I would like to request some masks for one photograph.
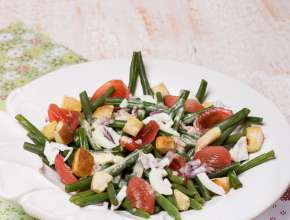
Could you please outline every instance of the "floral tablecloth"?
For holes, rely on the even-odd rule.
[[[29,28],[25,27],[22,23],[16,23],[4,29],[0,30],[0,110],[5,110],[5,100],[10,92],[15,88],[19,87],[42,75],[62,67],[78,63],[85,62],[86,60],[69,49],[61,45],[54,42],[44,34],[38,33]],[[274,204],[265,212],[254,220],[290,220],[290,214],[290,187],[287,192]],[[0,220],[29,220],[34,219],[25,213],[21,207],[15,203],[0,198]]]

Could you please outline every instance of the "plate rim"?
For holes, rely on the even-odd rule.
[[[208,72],[214,73],[216,75],[221,76],[233,82],[241,85],[245,87],[253,92],[257,95],[261,97],[263,97],[264,101],[265,101],[279,112],[279,117],[284,121],[286,126],[287,126],[289,131],[290,131],[290,126],[288,121],[281,111],[278,108],[271,100],[267,98],[262,94],[256,91],[256,90],[245,83],[238,80],[234,78],[224,74],[218,71],[199,65],[195,65],[190,63],[173,60],[167,59],[146,58],[146,62],[150,63],[151,62],[161,62],[177,64],[182,65],[189,65],[198,68],[206,70]],[[12,110],[13,108],[11,104],[13,102],[13,98],[21,89],[25,89],[27,87],[32,83],[34,83],[38,80],[43,78],[48,77],[53,74],[61,73],[64,69],[68,72],[74,69],[79,68],[80,68],[85,65],[94,65],[95,63],[108,62],[116,62],[116,61],[120,62],[124,61],[128,62],[129,58],[116,58],[112,59],[105,59],[92,61],[84,63],[82,63],[70,66],[53,71],[38,78],[28,83],[22,87],[16,89],[11,92],[7,98],[6,103],[6,110],[9,114],[13,116],[14,112]],[[288,187],[290,182],[290,175],[288,175],[288,183],[287,187],[285,182],[285,188],[279,190],[280,192],[278,196],[278,192],[274,202],[278,200]],[[262,208],[264,209],[257,212],[256,212],[255,216],[250,217],[254,218],[261,214],[271,206],[272,204],[267,205],[269,206]]]

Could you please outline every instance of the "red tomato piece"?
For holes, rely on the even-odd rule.
[[[194,159],[199,159],[202,163],[206,163],[209,167],[211,167],[215,169],[220,169],[226,167],[230,165],[232,160],[231,161],[231,156],[228,150],[225,148],[221,146],[208,146],[199,151],[194,155]]]
[[[101,96],[109,87],[114,87],[115,89],[115,90],[111,96],[113,98],[128,98],[129,96],[129,90],[128,88],[122,80],[110,80],[97,89],[93,95],[91,99],[91,100],[95,100]]]
[[[158,133],[159,129],[159,125],[153,120],[152,120],[142,128],[136,137],[129,142],[127,141],[121,141],[120,143],[126,150],[131,152],[138,148],[147,144],[148,144],[152,143],[155,139]],[[142,143],[139,143],[140,142]]]
[[[177,171],[179,172],[181,168],[185,166],[186,162],[186,160],[182,157],[178,155],[177,154],[169,165],[169,168],[172,170]]]
[[[216,125],[233,115],[233,112],[230,110],[219,107],[217,107],[208,110],[199,115],[195,121],[194,122],[194,127],[198,129],[199,131],[203,133],[205,132]]]
[[[121,138],[120,141],[121,147],[122,145],[125,149],[126,150],[130,152],[131,152],[140,147],[141,145],[135,142],[136,141],[131,138],[127,138],[125,139]]]
[[[76,182],[77,180],[77,179],[73,174],[71,168],[64,162],[64,158],[59,154],[58,154],[55,159],[55,167],[56,171],[58,174],[61,180],[64,184],[71,184]]]
[[[131,205],[135,208],[141,209],[151,214],[154,214],[155,210],[155,197],[152,189],[151,188],[149,183],[143,179],[138,177],[133,177],[129,180],[127,190],[127,197]]]
[[[50,104],[48,110],[48,114],[49,120],[50,122],[55,121],[63,121],[68,125],[74,130],[75,129],[79,126],[81,114],[80,112],[67,110],[59,107],[55,104]]]
[[[200,103],[193,99],[188,99],[185,103],[185,111],[188,112],[195,112],[199,111],[203,109],[203,107]],[[164,104],[169,107],[171,107],[178,101],[179,97],[177,96],[170,95],[166,95],[165,97],[164,95]]]

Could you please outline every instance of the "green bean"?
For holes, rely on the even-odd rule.
[[[138,77],[138,66],[137,53],[135,52],[133,52],[133,54],[130,67],[129,82],[128,87],[131,94],[134,95],[136,90],[137,81]]]
[[[164,104],[163,99],[161,92],[156,92],[155,96],[156,94],[157,104],[162,105]]]
[[[78,130],[79,142],[80,145],[79,146],[87,150],[89,149],[89,145],[88,138],[86,134],[86,132],[84,128],[80,127]]]
[[[137,118],[142,121],[143,120],[144,120],[146,115],[146,111],[142,109],[138,109],[137,112]]]
[[[242,164],[236,169],[235,170],[237,175],[239,175],[244,172],[250,169],[266,162],[272,160],[276,158],[275,156],[275,152],[272,150],[268,152],[260,155]]]
[[[149,95],[153,96],[153,92],[151,88],[147,77],[146,74],[144,65],[141,52],[139,50],[137,53],[137,58],[139,67],[138,70],[139,68],[139,73],[142,87],[143,91],[144,96],[145,95]]]
[[[92,177],[88,177],[83,179],[77,181],[77,182],[70,184],[66,184],[65,186],[65,190],[68,194],[70,192],[80,191],[84,191],[90,189],[91,185]]]
[[[241,132],[234,134],[229,136],[225,141],[224,144],[227,149],[233,148],[231,147],[234,146],[242,136],[243,136],[245,135]]]
[[[188,113],[184,116],[183,121],[183,123],[188,124],[192,124],[193,122],[196,118],[197,117],[201,114],[213,108],[214,108],[214,106],[210,106],[206,108],[204,108],[194,113]]]
[[[110,124],[107,126],[117,129],[123,129],[124,125],[125,127],[126,121],[122,120],[115,120]]]
[[[133,215],[143,218],[150,218],[150,214],[147,212],[141,209],[133,208],[130,203],[127,199],[125,199],[122,204],[122,207],[126,210]]]
[[[212,173],[210,173],[208,174],[209,178],[216,178],[228,176],[226,175],[233,170],[237,169],[240,165],[240,163],[238,162],[236,162],[226,167],[216,171]]]
[[[190,190],[187,188],[181,185],[174,183],[172,185],[173,188],[178,190],[187,195],[190,197],[194,196],[195,194],[195,192],[191,190]]]
[[[143,102],[141,99],[137,98],[132,98],[128,100],[128,104],[127,108],[131,109],[134,108],[143,109],[148,112],[155,111],[167,111],[168,109],[169,108],[163,105],[158,105],[153,103],[147,102]],[[117,107],[118,107],[123,100],[124,99],[116,98],[106,98],[105,103],[105,104],[109,105],[113,105]]]
[[[81,207],[87,206],[90,205],[94,205],[100,203],[101,203],[108,200],[108,193],[106,192],[103,193],[93,194],[92,195],[84,196],[74,200],[73,203]]]
[[[181,217],[179,212],[176,206],[171,203],[167,198],[157,192],[155,192],[155,196],[157,204],[162,208],[172,217],[176,220],[181,220]]]
[[[174,123],[172,127],[177,130],[180,126],[180,122],[184,114],[184,108],[183,106],[179,108],[176,112],[176,114],[173,121]]]
[[[105,169],[104,171],[108,173],[113,176],[115,176],[117,175],[125,169],[131,166],[136,162],[139,157],[140,152],[142,152],[144,148],[140,148],[142,149],[136,150],[124,158],[124,160],[119,163],[117,163]]]
[[[184,134],[190,136],[192,138],[197,140],[197,139],[201,137],[201,134],[199,133],[188,133],[188,131],[182,128],[179,128],[178,131],[180,134]]]
[[[147,154],[152,152],[153,148],[153,145],[152,144],[148,144],[144,146],[143,147],[143,153]]]
[[[39,138],[42,142],[46,142],[44,141],[48,140],[42,133],[39,129],[38,129],[22,115],[21,114],[17,114],[15,117],[15,118],[28,132],[33,134]]]
[[[33,144],[26,142],[24,142],[23,147],[26,150],[35,154],[40,155],[38,156],[43,156],[44,147],[40,145]]]
[[[205,202],[204,200],[199,193],[194,184],[192,180],[188,179],[190,180],[187,180],[187,185],[186,183],[188,190],[189,190],[193,193],[191,194],[194,194],[194,199],[196,199],[199,203],[204,204]]]
[[[73,202],[78,199],[82,197],[86,197],[92,195],[96,194],[95,193],[95,192],[91,190],[86,190],[88,191],[79,192],[74,195],[70,197],[70,201]]]
[[[112,95],[115,91],[115,88],[111,86],[111,87],[108,88],[100,97],[93,101],[91,101],[91,109],[93,113],[96,109],[104,104],[106,99]]]
[[[155,205],[155,214],[156,214],[162,211],[161,207],[159,205]]]
[[[159,130],[157,137],[158,136],[172,136],[172,134],[170,133],[168,133],[162,130]]]
[[[192,158],[193,154],[194,156],[195,151],[195,147],[190,149],[187,151],[187,156],[190,158]]]
[[[162,158],[163,157],[158,151],[155,147],[153,150],[153,154],[155,157],[156,158]]]
[[[217,125],[221,130],[222,131],[223,131],[232,126],[236,124],[241,122],[242,121],[247,117],[250,112],[250,110],[246,108],[243,108],[243,109],[239,111],[222,122]]]
[[[201,203],[200,203],[196,200],[192,198],[190,200],[190,207],[195,210],[201,210],[203,206],[202,205]]]
[[[124,152],[124,150],[122,146],[120,145],[116,147],[114,147],[111,151],[111,153],[115,155],[122,155]]]
[[[210,193],[205,187],[200,180],[196,177],[195,180],[197,183],[199,187],[200,192],[204,199],[207,201],[211,200],[211,196]]]
[[[230,173],[228,174],[230,186],[235,189],[238,189],[242,187],[243,185],[240,181],[234,170],[230,171],[232,172],[228,172]]]
[[[84,112],[85,118],[89,121],[93,120],[92,119],[92,111],[89,98],[86,91],[82,91],[84,92],[81,92],[79,96],[80,98],[82,110]]]
[[[200,83],[199,88],[195,96],[200,103],[202,103],[204,100],[206,92],[207,87],[207,83],[208,84],[206,80],[202,79]]]
[[[175,206],[177,206],[175,197],[171,195],[170,196],[166,196],[167,200],[173,204]]]
[[[219,146],[219,145],[221,146],[234,130],[237,128],[238,124],[236,124],[232,126],[223,131],[221,135],[213,144],[214,145]]]
[[[262,125],[263,123],[263,118],[262,117],[252,116],[248,116],[246,119],[246,123],[257,124]]]
[[[176,114],[176,112],[180,107],[184,106],[184,104],[188,97],[190,92],[187,90],[182,90],[178,100],[169,110],[169,114],[173,119]]]
[[[187,146],[191,148],[195,147],[197,138],[193,138],[193,137],[187,134],[181,134],[180,138]]]
[[[107,189],[108,194],[111,205],[112,203],[115,207],[116,206],[118,205],[118,201],[116,197],[116,193],[114,187],[115,186],[111,183],[109,183]]]
[[[34,133],[29,132],[31,133],[27,133],[27,136],[31,139],[33,143],[37,145],[44,146],[45,145],[45,141],[41,138],[40,139],[38,135],[37,137]]]
[[[168,175],[169,180],[174,183],[178,184],[183,185],[185,181],[184,178],[181,177],[173,174],[173,172],[168,168],[166,168],[166,171]]]

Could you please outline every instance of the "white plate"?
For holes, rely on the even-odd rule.
[[[206,204],[202,211],[189,211],[182,214],[183,219],[194,219],[205,220],[212,219],[233,220],[231,219],[239,220],[252,219],[276,201],[279,197],[286,189],[289,183],[290,177],[289,169],[288,171],[290,150],[287,137],[289,136],[290,128],[285,119],[274,105],[252,89],[239,82],[234,80],[214,71],[201,67],[177,62],[145,59],[146,68],[149,75],[149,79],[152,85],[163,82],[168,86],[169,90],[172,94],[177,94],[179,90],[185,88],[196,91],[201,78],[205,78],[209,83],[210,99],[221,100],[236,111],[244,107],[250,108],[253,115],[259,115],[263,116],[266,123],[264,129],[266,137],[266,141],[260,154],[274,148],[278,159],[269,162],[253,169],[241,175],[241,180],[244,186],[241,190],[233,190],[224,197],[216,197]],[[59,70],[35,80],[22,88],[16,90],[8,97],[7,104],[8,113],[14,116],[17,113],[21,113],[30,119],[35,125],[40,126],[44,124],[47,113],[47,106],[51,103],[60,103],[63,96],[68,95],[77,97],[82,90],[87,90],[89,95],[100,85],[108,80],[118,78],[127,82],[130,62],[129,60],[107,60],[82,64]],[[25,208],[25,202],[37,205],[37,202],[29,201],[36,197],[35,196],[27,196],[22,202]],[[37,213],[37,217],[41,217],[41,207],[36,207]],[[158,215],[153,219],[162,219],[162,215]],[[43,212],[43,218],[47,218],[47,213]],[[31,212],[31,207],[25,211]],[[56,210],[56,215],[61,212]],[[81,212],[87,211],[82,209]]]

